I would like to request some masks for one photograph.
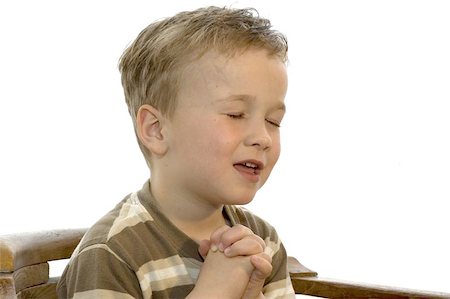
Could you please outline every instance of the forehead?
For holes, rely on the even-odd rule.
[[[257,100],[254,96],[249,95],[245,94],[236,94],[226,98],[216,100],[215,103],[219,105],[224,105],[225,107],[228,103],[229,104],[233,105],[234,103],[246,105],[254,105]],[[286,111],[286,107],[284,103],[284,101],[276,101],[278,102],[274,102],[271,106],[271,110],[277,110]]]
[[[210,51],[206,53],[198,59],[190,63],[184,70],[180,84],[179,95],[195,97],[207,97],[211,100],[216,100],[228,98],[232,98],[239,95],[245,95],[252,98],[268,97],[283,102],[287,87],[287,75],[285,63],[279,58],[275,56],[269,56],[267,50],[255,49],[251,49],[243,52],[239,52],[234,55],[227,55],[221,54],[216,51]],[[183,100],[181,96],[179,100]]]

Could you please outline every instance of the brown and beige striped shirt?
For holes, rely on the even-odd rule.
[[[194,287],[203,262],[198,252],[198,244],[173,225],[160,211],[158,204],[151,194],[149,181],[141,190],[128,196],[111,211],[90,228],[76,249],[58,284],[58,292],[59,298],[83,299],[88,298],[115,298],[119,299],[146,298],[185,298]],[[266,222],[240,207],[226,206],[225,211],[232,224],[241,224],[248,227],[265,241],[272,256],[273,271],[266,281],[263,292],[267,298],[295,298],[294,292],[287,271],[285,250],[274,229]]]

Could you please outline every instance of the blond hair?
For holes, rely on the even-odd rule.
[[[171,17],[152,23],[142,31],[134,41],[124,52],[119,61],[119,68],[126,102],[136,130],[136,116],[140,107],[145,104],[151,105],[160,111],[163,115],[170,117],[175,108],[178,89],[184,67],[199,58],[209,50],[215,50],[222,54],[232,55],[239,51],[244,51],[249,48],[257,48],[266,49],[270,55],[274,55],[280,58],[283,62],[287,62],[287,41],[284,35],[273,29],[269,20],[260,17],[256,9],[238,9],[214,7],[206,7],[191,11],[182,12]],[[139,145],[148,163],[150,155],[138,139]]]

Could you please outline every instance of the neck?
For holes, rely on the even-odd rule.
[[[212,205],[208,202],[182,192],[178,193],[172,188],[166,188],[156,182],[151,181],[152,194],[158,202],[163,213],[174,225],[194,240],[199,241],[205,239],[209,239],[211,234],[220,227],[226,224],[226,221],[223,215],[223,205],[215,206]]]

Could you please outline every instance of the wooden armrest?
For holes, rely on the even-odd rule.
[[[69,230],[58,230],[0,236],[0,298],[10,299],[23,298],[57,298],[56,291],[57,279],[48,279],[48,261],[69,258],[87,229],[71,229]],[[288,257],[288,266],[295,293],[327,298],[424,298],[435,299],[450,298],[450,293],[433,292],[414,290],[385,286],[373,285],[362,283],[348,282],[318,277],[317,273],[305,267],[293,257]]]
[[[288,268],[291,278],[294,277],[317,277],[318,273],[309,269],[303,265],[295,258],[289,255],[288,260]]]
[[[446,293],[408,289],[395,287],[343,281],[339,280],[315,277],[293,277],[292,282],[297,293],[327,298],[384,298],[386,299],[407,298],[448,299],[450,298],[450,294]]]
[[[86,229],[70,229],[68,230],[57,230],[38,232],[6,235],[0,236],[0,298],[4,299],[37,298],[56,299],[56,284],[58,279],[49,279],[49,261],[69,258],[77,245],[86,231]]]
[[[0,273],[4,273],[13,272],[23,267],[47,262],[48,261],[69,258],[77,245],[86,231],[86,229],[69,229],[67,230],[58,230],[39,232],[15,234],[0,236]]]
[[[388,299],[405,298],[450,299],[450,293],[434,292],[408,289],[388,286],[373,285],[369,284],[354,282],[349,282],[333,279],[323,278],[317,277],[317,273],[308,269],[301,264],[294,258],[290,257],[288,260],[288,266],[293,286],[296,294],[302,294],[326,298],[384,298]]]

